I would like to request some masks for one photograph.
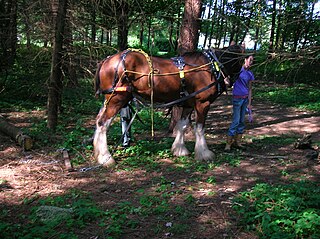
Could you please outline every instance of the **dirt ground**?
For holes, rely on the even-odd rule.
[[[309,157],[315,151],[311,149],[296,149],[291,145],[285,147],[281,146],[264,144],[256,145],[252,139],[261,136],[275,136],[292,135],[298,138],[307,133],[311,133],[313,142],[320,142],[320,116],[307,112],[290,108],[285,108],[265,102],[255,101],[253,105],[253,123],[248,123],[245,138],[247,150],[243,151],[232,150],[232,154],[240,154],[243,158],[239,166],[235,167],[224,164],[198,177],[203,177],[213,175],[217,181],[214,185],[204,183],[200,185],[191,180],[191,176],[184,172],[179,173],[166,170],[148,173],[143,170],[121,171],[113,169],[93,170],[85,173],[75,172],[68,172],[65,167],[61,152],[51,148],[45,149],[36,148],[28,152],[24,152],[7,136],[0,133],[0,179],[7,182],[0,187],[0,209],[7,209],[9,217],[15,220],[15,215],[25,212],[41,198],[57,195],[63,195],[68,189],[75,188],[90,192],[93,198],[101,207],[110,208],[118,202],[135,200],[133,194],[140,188],[152,188],[152,178],[162,176],[168,179],[181,189],[182,194],[191,193],[197,200],[196,207],[191,207],[184,203],[185,207],[192,211],[194,216],[184,223],[190,224],[189,229],[181,235],[173,235],[162,233],[155,235],[152,229],[157,218],[142,219],[141,228],[127,229],[123,238],[236,238],[258,238],[254,234],[246,232],[241,227],[237,226],[237,218],[230,217],[231,207],[231,198],[238,192],[245,190],[259,182],[278,183],[287,180],[284,170],[294,178],[301,176],[310,179],[319,181],[320,171],[319,161]],[[209,147],[218,154],[222,154],[225,141],[225,134],[231,119],[231,113],[230,96],[222,95],[211,107],[208,118],[206,131]],[[19,127],[29,127],[33,121],[43,119],[45,113],[36,111],[31,113],[11,112],[2,113],[9,121]],[[78,231],[78,238],[99,238],[101,228],[92,226]],[[163,158],[162,168],[172,167],[173,163],[171,159]],[[178,196],[173,199],[178,203],[183,203]],[[208,191],[217,192],[212,196],[208,196]],[[172,218],[174,224],[176,219]],[[92,160],[87,163],[92,164]]]

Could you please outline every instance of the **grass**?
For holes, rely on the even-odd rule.
[[[249,190],[241,193],[233,201],[233,208],[241,216],[241,225],[248,230],[252,230],[258,233],[260,238],[282,238],[286,239],[297,238],[319,238],[320,226],[320,190],[318,184],[310,181],[301,181],[297,182],[292,182],[286,185],[272,185],[264,183],[257,184]]]
[[[320,113],[320,89],[316,87],[309,86],[304,84],[299,84],[289,87],[271,87],[273,88],[267,87],[263,87],[255,89],[255,97],[265,100],[271,101],[271,102],[290,107],[296,107],[296,108],[308,110]]]

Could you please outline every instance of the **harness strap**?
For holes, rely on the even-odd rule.
[[[188,92],[186,89],[186,84],[185,73],[183,69],[186,64],[183,57],[181,56],[177,56],[179,57],[175,57],[171,58],[171,59],[176,67],[179,69],[179,76],[181,80],[180,85],[180,97],[182,98],[190,94]]]
[[[226,79],[230,76],[224,72],[224,65],[219,61],[214,49],[209,49],[204,51],[203,52],[203,53],[208,59],[212,64],[211,63],[212,74],[214,74],[218,83],[217,85],[219,94],[221,95],[223,93],[221,85],[222,82],[226,82]],[[223,76],[223,80],[221,80],[221,75]]]
[[[153,110],[154,102],[154,84],[153,80],[154,72],[152,61],[148,54],[142,50],[140,49],[129,48],[128,51],[138,52],[144,55],[148,63],[150,70],[150,71],[148,74],[148,85],[151,89],[150,102],[151,100],[151,132],[153,138],[154,136],[154,114]]]
[[[119,92],[132,92],[133,90],[134,89],[130,86],[124,86],[118,87],[117,86],[104,90],[99,90],[99,94],[109,94]]]
[[[184,97],[168,103],[157,106],[157,108],[163,108],[170,107],[174,105],[178,104],[191,98],[196,96],[198,94],[206,90],[207,90],[217,84],[217,82],[213,82],[211,83],[205,87],[186,96],[184,96]]]

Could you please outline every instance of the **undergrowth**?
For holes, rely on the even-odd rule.
[[[242,193],[233,200],[233,208],[238,214],[240,218],[241,224],[245,229],[255,231],[261,236],[258,238],[263,238],[267,239],[274,238],[292,239],[297,238],[309,238],[314,239],[319,238],[320,226],[320,193],[319,184],[311,181],[290,182],[288,185],[272,185],[264,183],[257,184],[251,189]]]
[[[255,88],[255,96],[261,99],[266,100],[282,105],[290,107],[294,107],[302,109],[314,111],[320,113],[320,89],[316,87],[312,87],[304,84],[294,85],[289,87],[285,87],[278,85],[273,86],[275,87],[270,87],[270,85],[267,87],[263,87]]]

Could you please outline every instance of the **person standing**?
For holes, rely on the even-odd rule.
[[[245,115],[247,109],[251,110],[252,106],[252,82],[255,78],[253,73],[249,70],[252,64],[254,59],[252,55],[250,55],[245,57],[244,63],[240,72],[239,76],[234,84],[232,94],[233,92],[232,101],[233,107],[233,111],[232,122],[228,130],[227,135],[227,140],[225,148],[225,151],[230,151],[231,147],[233,144],[238,148],[244,148],[241,142],[245,128]]]
[[[131,135],[131,131],[129,127],[128,129],[132,117],[132,113],[130,108],[129,105],[127,105],[120,110],[120,115],[122,134],[122,146],[125,147],[129,147],[130,145]]]

